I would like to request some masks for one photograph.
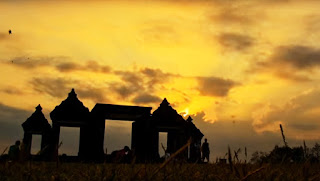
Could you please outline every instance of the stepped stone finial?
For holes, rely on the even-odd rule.
[[[77,97],[77,93],[76,95],[75,91],[73,87],[71,91],[68,95],[68,97]]]
[[[161,107],[165,106],[169,106],[170,103],[168,102],[166,98],[164,98],[164,99],[160,105]]]
[[[188,122],[192,122],[194,120],[190,117],[192,116],[189,116],[186,121]]]
[[[40,104],[36,107],[36,111],[41,111],[42,109],[41,105]]]

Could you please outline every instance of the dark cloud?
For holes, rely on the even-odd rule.
[[[156,90],[158,86],[162,86],[160,85],[167,82],[173,77],[178,75],[171,74],[169,73],[165,73],[159,69],[144,68],[144,69],[139,70],[135,71],[115,71],[114,74],[120,77],[121,81],[122,82],[112,82],[108,84],[110,89],[116,92],[120,97],[125,99],[130,97],[133,96],[137,97],[142,92],[147,92],[151,94]]]
[[[88,61],[84,63],[78,63],[71,61],[69,57],[60,56],[54,57],[37,57],[19,56],[21,57],[16,57],[8,61],[7,63],[11,65],[17,66],[22,68],[31,69],[42,67],[50,67],[54,68],[60,72],[64,72],[83,71],[101,73],[110,73],[112,69],[111,68],[111,67],[106,65],[102,65],[95,61]]]
[[[267,104],[258,108],[253,114],[253,126],[256,132],[265,132],[269,131],[274,132],[279,132],[279,125],[281,122],[283,126],[287,127],[287,134],[292,137],[298,137],[306,139],[312,137],[312,138],[319,132],[320,122],[319,124],[320,110],[320,103],[314,100],[320,99],[320,89],[313,89],[296,96],[287,101],[285,101],[283,105],[279,105]]]
[[[0,123],[0,150],[2,154],[3,149],[15,143],[16,140],[21,140],[22,142],[23,134],[23,129],[21,125],[28,117],[21,117],[21,123],[13,122],[10,121],[12,120],[4,120],[6,121],[1,120]]]
[[[100,102],[108,102],[108,100],[105,96],[105,94],[104,89],[100,88],[96,88],[83,86],[83,87],[81,86],[80,88],[76,88],[77,94],[78,94],[80,98],[90,99],[97,103]]]
[[[193,122],[197,123],[206,122],[211,122],[211,120],[206,120],[205,116],[206,116],[205,112],[204,111],[200,111],[202,112],[199,112],[195,114],[189,115],[192,117],[193,121]]]
[[[104,96],[106,91],[115,93],[121,97],[119,98],[125,99],[129,98],[132,100],[139,102],[146,98],[140,96],[141,92],[146,92],[151,95],[159,85],[168,81],[173,74],[165,73],[158,69],[145,68],[140,70],[134,71],[114,71],[110,73],[120,78],[120,81],[107,82],[107,88],[97,87],[88,83],[60,77],[55,78],[53,77],[37,78],[33,78],[30,82],[34,90],[40,93],[44,93],[54,97],[60,98],[64,98],[70,90],[71,88],[75,88],[79,96],[98,102],[103,102],[107,101],[106,97]],[[66,63],[60,66],[60,71],[66,71],[80,69],[84,68],[74,63]],[[90,63],[89,69],[93,71],[103,71],[108,72],[111,70],[107,67],[103,67],[99,65],[94,63]],[[149,96],[149,103],[151,100]]]
[[[245,35],[238,34],[234,33],[223,33],[218,36],[218,40],[220,44],[226,48],[234,50],[239,51],[245,50],[253,46],[254,42],[253,38],[249,36]]]
[[[148,94],[148,93],[144,94],[140,94],[135,97],[132,101],[133,103],[140,104],[156,103],[161,103],[162,99],[160,97]]]
[[[135,86],[126,85],[122,83],[109,83],[108,86],[109,84],[109,89],[114,92],[118,94],[120,97],[124,99],[129,97],[133,95],[134,94],[139,91],[143,91],[145,89],[143,88],[142,88]]]
[[[29,69],[33,69],[39,67],[50,66],[54,65],[55,62],[58,61],[67,59],[67,57],[37,57],[19,56],[21,57],[16,57],[11,59],[6,63],[23,68]]]
[[[112,71],[111,67],[107,65],[100,65],[98,62],[94,61],[87,61],[87,63],[85,69],[82,70],[87,70],[87,69],[92,71],[93,72],[109,73]]]
[[[81,98],[83,98],[92,100],[95,102],[103,102],[107,101],[107,98],[103,95],[105,95],[104,90],[103,88],[93,87],[89,84],[69,79],[69,80],[61,78],[35,78],[30,81],[30,82],[34,90],[38,91],[36,92],[47,94],[53,97],[61,98],[65,98],[73,87],[81,100]]]
[[[282,64],[288,65],[295,69],[302,70],[309,69],[320,66],[320,49],[318,49],[308,46],[295,45],[291,45],[289,46],[281,46],[277,48],[276,49],[274,53],[270,58],[271,63],[275,66],[278,66]]]
[[[81,70],[82,69],[82,65],[81,67],[80,65],[73,62],[66,62],[62,63],[56,65],[57,70],[59,70],[61,72],[68,72],[77,70]]]
[[[49,95],[53,97],[61,98],[65,97],[74,85],[75,82],[73,80],[69,80],[62,78],[33,78],[30,82],[34,90],[35,90],[40,93],[44,93]]]
[[[229,79],[225,79],[217,77],[199,77],[197,78],[198,82],[198,88],[197,88],[202,95],[207,96],[216,96],[220,97],[227,96],[229,91],[239,83],[237,83]]]
[[[159,69],[143,68],[145,69],[140,70],[141,73],[149,78],[148,83],[148,84],[152,86],[154,84],[163,83],[167,81],[168,81],[169,78],[174,77],[178,77],[180,76],[176,74],[166,73],[165,73]]]
[[[84,65],[73,62],[64,62],[56,64],[55,67],[58,71],[63,72],[81,71],[95,72],[98,73],[98,72],[105,73],[110,73],[111,71],[111,67],[109,66],[104,65],[100,65],[98,62],[94,61],[87,61]]]
[[[220,9],[219,13],[214,15],[209,16],[213,21],[225,24],[228,23],[236,24],[240,24],[245,25],[252,24],[254,21],[252,17],[248,15],[243,12],[240,12],[243,10],[227,6],[229,7],[224,7]]]
[[[22,142],[23,134],[23,129],[21,125],[32,113],[31,111],[26,110],[9,106],[2,103],[0,103],[0,147],[1,153],[7,147],[8,147],[13,144],[17,140],[21,140]]]
[[[272,55],[267,58],[266,60],[262,61],[255,62],[250,68],[249,72],[260,73],[270,73],[275,75],[280,78],[289,80],[297,82],[304,82],[311,81],[310,75],[313,73],[313,70],[320,67],[320,49],[308,46],[296,45],[289,45],[287,46],[280,46],[275,49]]]
[[[137,93],[138,92],[145,91],[144,82],[143,78],[138,72],[124,71],[116,71],[115,74],[121,78],[122,82],[115,82],[109,83],[109,88],[113,91],[115,92],[123,98],[127,98]]]
[[[277,134],[268,132],[264,133],[258,134],[253,129],[251,121],[247,120],[242,120],[235,123],[231,121],[222,120],[218,120],[213,123],[212,124],[210,120],[206,120],[206,113],[202,111],[190,116],[193,118],[193,122],[197,127],[204,135],[203,139],[207,137],[210,147],[211,153],[210,157],[214,160],[216,157],[223,157],[228,150],[228,146],[230,146],[232,150],[236,150],[241,147],[242,151],[246,147],[248,151],[248,160],[252,153],[257,150],[264,151],[269,151],[277,144],[281,144],[281,134]],[[243,151],[241,155],[239,155],[241,159],[245,158]],[[291,139],[289,137],[288,140],[290,139],[290,143],[293,143]]]
[[[297,123],[295,124],[290,124],[289,126],[294,129],[298,130],[311,131],[317,131],[319,129],[319,125],[317,124],[309,124],[311,123],[305,124]]]
[[[141,85],[143,81],[143,79],[139,74],[138,72],[122,71],[116,71],[115,74],[120,76],[121,79],[125,82],[130,84]]]
[[[23,91],[15,87],[5,87],[7,88],[0,89],[1,91],[7,94],[16,95],[23,95],[24,94]]]
[[[9,37],[8,33],[0,33],[0,41],[3,40],[7,39],[8,35]]]
[[[296,82],[308,82],[313,80],[309,77],[310,76],[303,74],[305,73],[293,72],[289,70],[284,69],[281,71],[282,70],[277,70],[277,71],[273,73],[280,78],[293,81]]]
[[[21,109],[9,106],[6,105],[2,103],[0,103],[0,122],[7,122],[21,124],[31,115],[31,112],[26,110]]]

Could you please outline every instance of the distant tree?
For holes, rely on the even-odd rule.
[[[320,155],[320,145],[317,143],[316,142],[314,146],[311,150],[311,152],[313,156],[319,159]]]
[[[256,152],[252,153],[252,156],[250,160],[251,163],[258,164],[265,162],[266,162],[266,159],[268,155],[266,152],[258,151],[254,151]]]
[[[257,151],[252,154],[251,163],[292,163],[290,162],[299,163],[305,161],[304,152],[304,150],[302,146],[298,147],[295,147],[291,148],[286,146],[280,147],[276,145],[273,150],[269,153],[263,152],[259,152]]]
[[[268,161],[272,163],[280,163],[293,162],[297,163],[302,162],[305,160],[304,155],[304,150],[302,146],[298,147],[295,147],[291,148],[286,146],[282,147],[275,146],[275,147],[271,152],[268,157]]]

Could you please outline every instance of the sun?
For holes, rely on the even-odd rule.
[[[182,113],[181,115],[184,117],[187,117],[185,116],[189,115],[189,108],[186,108]]]

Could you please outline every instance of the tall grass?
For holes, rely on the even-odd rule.
[[[6,163],[0,163],[0,180],[11,181],[26,181],[37,180],[68,181],[74,180],[78,181],[91,180],[161,180],[232,180],[245,180],[249,181],[264,180],[280,180],[284,181],[289,180],[320,180],[320,165],[307,163],[301,164],[268,164],[263,166],[248,164],[233,164],[234,171],[230,171],[229,164],[222,165],[216,164],[191,164],[171,162],[166,165],[155,174],[154,171],[162,165],[158,164],[101,164],[79,163],[61,163],[57,169],[55,163],[45,162],[33,162],[30,166],[26,163]],[[239,171],[237,174],[235,170]]]

